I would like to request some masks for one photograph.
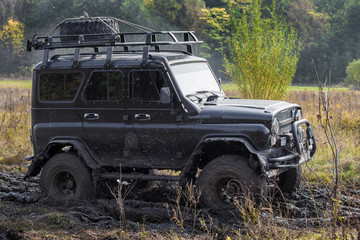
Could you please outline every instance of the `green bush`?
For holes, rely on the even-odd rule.
[[[298,37],[294,30],[284,21],[277,16],[274,8],[270,9],[269,17],[265,17],[261,10],[261,0],[255,0],[245,7],[241,5],[236,1],[230,1],[231,7],[230,15],[232,27],[229,38],[230,46],[230,56],[225,59],[227,72],[237,85],[243,98],[260,99],[285,99],[288,87],[290,86],[294,76],[299,56],[299,50]]]
[[[354,60],[350,63],[349,64],[346,69],[346,76],[345,83],[346,85],[350,85],[357,89],[360,89],[360,59],[356,60]]]

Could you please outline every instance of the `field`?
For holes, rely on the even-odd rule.
[[[314,158],[307,166],[303,166],[304,177],[303,186],[298,193],[284,198],[274,197],[262,211],[249,204],[246,208],[239,207],[226,219],[219,213],[198,209],[194,192],[177,192],[176,187],[158,185],[147,191],[140,191],[130,196],[125,205],[129,227],[120,226],[121,219],[118,214],[119,210],[114,199],[91,201],[80,206],[76,205],[71,207],[54,206],[39,198],[38,178],[24,183],[21,178],[26,171],[25,156],[32,154],[29,138],[30,132],[30,81],[22,81],[0,80],[0,184],[0,235],[11,239],[11,235],[28,239],[60,239],[65,238],[74,239],[184,239],[211,239],[215,238],[232,239],[244,238],[248,239],[268,237],[274,239],[325,239],[336,237],[340,239],[351,239],[360,236],[359,216],[360,194],[357,187],[360,182],[360,148],[359,144],[360,106],[360,92],[342,88],[333,88],[329,94],[330,104],[330,119],[339,149],[339,169],[341,181],[341,195],[338,209],[326,191],[331,191],[334,173],[332,152],[319,120],[319,94],[316,88],[294,87],[290,89],[286,101],[302,105],[305,118],[309,119],[312,124],[316,135],[318,150]],[[228,96],[238,97],[233,85],[225,84],[224,89]],[[187,200],[179,200],[182,194]]]
[[[360,117],[359,113],[360,105],[360,91],[352,91],[343,87],[336,87],[331,89],[329,93],[330,111],[330,118],[340,151],[340,173],[344,182],[358,184],[360,180],[360,167],[359,163],[360,157],[360,148],[359,144],[360,136]],[[327,182],[332,181],[332,153],[323,130],[318,120],[319,108],[319,95],[318,88],[312,87],[291,87],[288,94],[286,101],[301,105],[304,115],[312,124],[316,136],[318,147],[317,153],[309,165],[316,172]],[[238,97],[235,85],[229,84],[224,86],[224,90],[230,97]],[[316,176],[305,172],[308,180],[316,181]]]

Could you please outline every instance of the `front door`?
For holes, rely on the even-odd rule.
[[[177,130],[178,126],[176,118],[176,114],[173,108],[171,101],[166,103],[161,101],[160,93],[162,88],[166,88],[170,89],[169,82],[166,76],[161,69],[143,69],[141,70],[134,70],[129,73],[129,97],[131,103],[127,109],[129,120],[133,126],[133,133],[130,137],[129,141],[134,143],[134,147],[129,150],[129,156],[132,161],[136,162],[140,162],[142,166],[146,166],[150,168],[162,168],[178,166],[177,145]]]

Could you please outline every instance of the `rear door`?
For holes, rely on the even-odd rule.
[[[114,71],[95,70],[91,72],[85,87],[78,102],[78,111],[83,123],[83,128],[87,136],[87,142],[92,151],[97,155],[101,165],[106,166],[118,166],[124,158],[124,137],[127,131],[131,126],[126,124],[126,118],[124,121],[125,111],[125,88],[126,90],[124,75],[123,71],[118,70]]]

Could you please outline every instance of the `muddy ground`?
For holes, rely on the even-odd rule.
[[[59,238],[82,239],[133,239],[170,238],[175,236],[183,238],[219,238],[232,235],[236,231],[243,229],[246,224],[237,210],[217,212],[207,209],[201,209],[194,205],[191,209],[186,207],[191,203],[183,199],[177,206],[177,187],[176,183],[155,182],[150,186],[144,189],[131,188],[124,202],[125,213],[120,211],[119,205],[113,196],[102,197],[79,202],[56,203],[45,198],[41,195],[38,178],[34,178],[24,181],[22,173],[10,173],[0,172],[0,239],[55,239]],[[318,228],[330,224],[332,208],[327,190],[323,188],[314,188],[310,189],[303,185],[299,191],[290,195],[278,195],[272,198],[270,206],[263,208],[259,213],[262,219],[271,218],[271,223],[292,229],[301,229]],[[360,214],[360,193],[352,190],[342,192],[340,214],[342,220],[346,219],[353,226],[357,225]]]

